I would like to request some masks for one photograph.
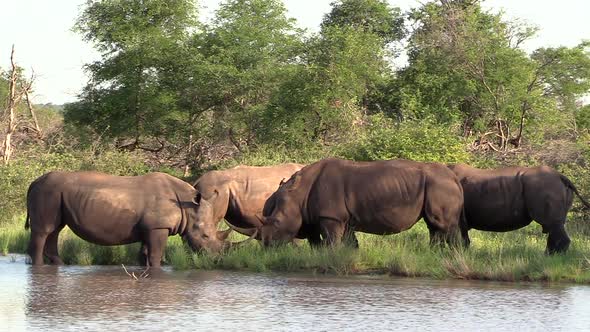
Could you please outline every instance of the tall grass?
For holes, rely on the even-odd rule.
[[[190,252],[178,236],[168,238],[164,261],[176,269],[210,269],[243,270],[262,272],[270,271],[327,273],[341,275],[365,273],[387,274],[401,276],[443,279],[475,279],[509,281],[562,281],[582,283],[590,283],[590,239],[580,229],[590,228],[584,224],[576,223],[569,225],[572,242],[570,249],[566,254],[548,256],[544,254],[546,239],[539,226],[533,224],[521,230],[505,233],[498,233],[471,231],[472,246],[468,249],[458,248],[431,248],[428,241],[428,233],[425,224],[421,222],[408,231],[393,236],[379,236],[357,233],[360,244],[359,250],[344,247],[311,249],[305,241],[297,245],[287,245],[270,249],[264,249],[254,241],[242,247],[217,255]],[[66,228],[60,235],[60,255],[66,264],[137,264],[139,244],[107,247],[91,244],[78,238]],[[24,215],[20,215],[9,227],[0,227],[0,247],[3,253],[24,253],[28,242],[29,233],[23,229]],[[234,241],[241,239],[241,235],[232,235]]]

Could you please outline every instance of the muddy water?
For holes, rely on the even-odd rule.
[[[286,275],[199,271],[179,272],[168,270],[138,281],[131,280],[119,266],[99,267],[79,267],[75,266],[34,268],[25,264],[23,256],[0,258],[0,331],[170,331],[174,330],[279,331],[328,331],[433,330],[440,331],[487,330],[527,330],[566,331],[590,329],[590,287],[570,285],[551,286],[535,284],[517,284],[362,277],[340,278],[305,275]]]

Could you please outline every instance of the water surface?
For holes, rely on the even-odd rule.
[[[126,275],[120,266],[53,266],[33,267],[24,263],[24,256],[0,257],[0,331],[93,331],[97,330],[124,331],[220,330],[235,331],[369,331],[389,330],[452,331],[477,330],[566,331],[590,329],[590,286],[496,283],[489,282],[441,281],[384,277],[333,277],[306,275],[257,274],[219,271],[174,271],[166,269],[148,278],[136,281]],[[138,271],[138,266],[129,271]]]

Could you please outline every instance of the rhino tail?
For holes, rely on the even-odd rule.
[[[27,212],[24,228],[26,229],[24,230],[28,230],[30,226],[30,217],[28,211]]]
[[[30,228],[30,222],[29,205],[29,201],[33,185],[39,180],[37,179],[30,184],[27,191],[27,211],[24,228],[27,230]]]
[[[572,190],[585,206],[588,209],[590,209],[590,203],[582,197],[573,183],[564,175],[560,174],[560,178],[563,183],[569,188]]]
[[[464,229],[468,229],[468,225],[465,211],[465,207],[463,203],[461,210],[460,219],[460,225],[461,229],[466,228]]]

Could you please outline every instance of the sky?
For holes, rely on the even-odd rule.
[[[100,54],[95,51],[91,45],[83,41],[79,35],[70,30],[85,0],[1,0],[0,33],[0,68],[5,70],[9,68],[11,46],[15,44],[15,57],[17,64],[25,69],[29,76],[32,70],[35,74],[34,93],[34,103],[46,103],[61,104],[74,101],[87,81],[87,77],[83,69],[84,64],[100,59]],[[529,52],[540,47],[573,46],[578,44],[584,39],[590,39],[590,21],[587,16],[590,11],[590,0],[488,0],[483,2],[483,7],[494,12],[502,10],[509,19],[519,18],[541,29],[535,38],[523,46]],[[290,16],[296,19],[300,27],[317,32],[322,18],[331,8],[330,3],[334,0],[283,0]],[[202,18],[210,19],[222,0],[200,0]],[[420,6],[421,0],[388,0],[390,5],[399,7],[404,10]]]

